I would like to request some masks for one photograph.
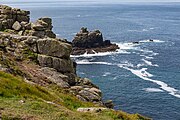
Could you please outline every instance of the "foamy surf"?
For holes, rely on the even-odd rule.
[[[152,64],[152,62],[144,59],[141,60],[144,61],[147,65],[152,66],[158,67],[160,66],[156,64]]]
[[[123,44],[116,43],[114,43],[118,45],[120,49],[115,50],[117,51],[109,52],[98,52],[98,53],[93,50],[92,50],[94,54],[87,54],[87,52],[83,53],[85,54],[79,55],[72,55],[69,57],[76,58],[85,57],[86,58],[91,57],[95,57],[108,56],[118,54],[129,54],[131,53],[125,50],[127,49],[123,49],[127,47],[126,46],[125,44],[123,48]]]
[[[163,92],[163,90],[162,89],[154,88],[144,88],[143,90],[147,92]]]
[[[94,64],[99,65],[97,64],[102,65],[114,65],[112,63],[104,62],[92,62],[85,60],[77,60],[76,63],[80,65],[90,65]]]
[[[156,43],[162,43],[166,42],[161,40],[155,39],[149,39],[147,40],[142,40],[138,42],[143,43],[150,43],[148,42],[153,43],[153,42]]]
[[[152,77],[152,74],[151,74],[146,71],[147,69],[148,68],[143,68],[139,70],[136,70],[128,68],[129,67],[123,67],[126,69],[130,71],[135,75],[144,80],[149,81],[155,83],[160,86],[161,89],[167,92],[171,95],[176,96],[174,97],[180,98],[180,91],[174,88],[169,86],[169,85],[164,82],[157,80],[150,79],[149,77]]]
[[[111,75],[111,73],[110,72],[106,72],[101,76],[105,77],[109,75]]]

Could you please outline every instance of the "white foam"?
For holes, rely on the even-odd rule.
[[[106,56],[118,54],[129,54],[131,53],[125,50],[127,49],[123,49],[122,44],[121,45],[117,43],[114,43],[118,45],[120,49],[115,50],[117,51],[111,52],[98,52],[98,53],[93,50],[92,50],[94,54],[87,54],[87,52],[83,53],[85,54],[79,55],[71,55],[70,57],[74,58],[85,57],[95,57]]]
[[[79,60],[75,62],[80,65],[89,65],[93,64],[106,65],[114,65],[112,63],[104,62],[90,62],[86,60]]]
[[[140,44],[127,43],[116,43],[119,47],[121,50],[137,50],[139,48],[135,47],[139,45]]]
[[[152,41],[148,39],[149,40],[142,40],[138,42],[143,43],[147,43],[152,42],[157,43],[161,43],[166,42],[161,40],[155,39],[151,39],[154,41]]]
[[[144,61],[147,65],[152,66],[158,67],[158,65],[156,64],[152,64],[152,62],[144,59],[141,60]]]
[[[106,77],[107,76],[112,74],[109,72],[105,72],[102,76]]]
[[[150,30],[144,29],[141,31],[146,32]]]
[[[138,68],[146,65],[144,64],[137,64],[137,66]]]
[[[147,92],[163,92],[163,90],[162,89],[154,88],[145,88],[142,90],[145,90]]]
[[[154,30],[156,28],[149,28],[150,30]]]
[[[141,55],[139,55],[146,58],[144,59],[155,59],[151,56]]]
[[[124,68],[130,71],[135,75],[144,80],[149,81],[155,83],[160,86],[161,89],[167,92],[171,95],[176,96],[174,97],[180,98],[180,91],[174,88],[169,86],[169,85],[164,82],[158,80],[154,80],[147,77],[151,77],[150,76],[145,74],[149,74],[152,75],[146,71],[147,69],[148,68],[143,68],[139,70],[129,69],[131,68],[125,67]]]

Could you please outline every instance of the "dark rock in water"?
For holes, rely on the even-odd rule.
[[[150,42],[153,42],[153,39],[149,39]]]
[[[87,48],[91,48],[98,47],[103,45],[103,40],[102,33],[99,31],[93,31],[91,32],[87,31],[87,28],[81,28],[81,31],[78,33],[77,33],[72,42],[72,46],[74,47]]]
[[[134,44],[139,44],[138,40],[137,42],[131,42]]]
[[[76,34],[76,35],[73,40],[72,43],[73,48],[72,55],[80,55],[86,53],[90,54],[94,54],[100,52],[116,51],[116,50],[120,48],[115,44],[113,44],[108,40],[103,41],[103,37],[102,33],[98,30],[92,31],[88,31],[87,28],[83,28],[85,27],[81,28],[80,32]]]

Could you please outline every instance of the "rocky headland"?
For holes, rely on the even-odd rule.
[[[72,41],[73,50],[72,51],[72,55],[81,55],[85,53],[89,54],[93,54],[101,52],[112,52],[117,50],[118,49],[119,49],[118,45],[114,44],[112,44],[110,40],[103,40],[103,36],[101,32],[99,30],[89,31],[88,32],[87,28],[82,27],[80,31],[81,32],[78,32]]]
[[[5,5],[0,5],[0,120],[3,113],[5,118],[9,116],[14,116],[10,119],[14,119],[18,116],[21,116],[17,118],[31,120],[40,119],[45,119],[47,112],[43,113],[44,108],[47,110],[53,115],[61,117],[53,119],[68,118],[80,119],[79,117],[85,118],[87,115],[90,119],[92,116],[97,118],[95,119],[102,119],[107,117],[111,118],[111,114],[114,114],[120,119],[128,118],[129,120],[133,116],[138,119],[147,119],[139,115],[131,115],[124,113],[115,111],[107,108],[113,108],[112,101],[103,102],[102,97],[102,93],[98,86],[94,85],[88,78],[82,78],[76,75],[76,68],[77,64],[71,60],[70,55],[73,54],[84,54],[88,49],[89,53],[94,51],[98,52],[113,51],[119,48],[118,46],[109,42],[111,41],[103,41],[102,34],[100,31],[87,32],[87,29],[81,29],[81,32],[77,34],[71,45],[71,44],[64,39],[58,38],[55,35],[52,30],[52,19],[48,17],[39,18],[35,23],[30,22],[29,17],[30,11],[27,11],[10,7]],[[108,111],[110,114],[99,113],[102,118],[98,116],[81,114],[74,112],[78,107],[78,111],[89,112],[93,111],[97,112],[104,111]],[[26,114],[30,116],[24,118],[24,114],[19,114],[26,109],[26,106],[29,102],[34,105],[34,102],[39,102],[39,108],[29,106]],[[34,111],[30,111],[33,109],[40,109],[42,106],[41,113],[38,114]],[[9,104],[13,109],[7,109],[6,101],[10,101]],[[56,111],[57,109],[62,112],[60,114],[51,113]],[[43,104],[51,105],[57,108],[50,108]],[[12,115],[12,110],[19,111],[20,113],[16,112]],[[79,108],[84,106],[92,108]],[[18,106],[22,106],[22,111]],[[85,52],[83,48],[89,48],[85,50]],[[41,118],[36,118],[37,115]],[[34,113],[36,116],[31,115]],[[84,40],[84,43],[80,42]],[[16,101],[18,105],[15,105]],[[13,101],[11,101],[13,97]],[[40,115],[44,114],[44,116]]]

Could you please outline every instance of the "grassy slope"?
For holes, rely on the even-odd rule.
[[[21,119],[32,120],[72,120],[70,119],[77,120],[112,120],[116,119],[139,120],[144,119],[144,118],[137,114],[135,114],[131,115],[120,111],[116,112],[112,110],[105,111],[97,113],[81,113],[76,111],[77,108],[82,107],[89,107],[94,106],[92,103],[82,102],[77,99],[73,96],[68,93],[63,91],[54,85],[47,87],[49,88],[44,88],[37,85],[27,84],[29,83],[24,82],[22,78],[14,76],[11,75],[3,72],[0,72],[0,112],[2,115],[2,119],[7,120],[17,120]]]

